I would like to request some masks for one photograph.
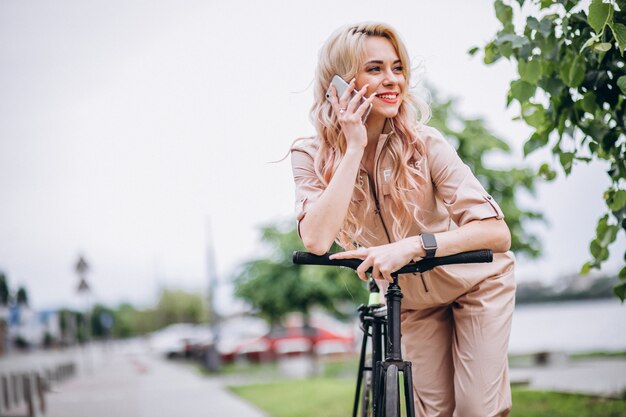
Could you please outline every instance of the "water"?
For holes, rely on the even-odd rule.
[[[518,305],[514,313],[510,347],[510,353],[529,353],[543,351],[581,352],[598,350],[609,351],[626,350],[626,304],[622,305],[619,300],[615,298],[602,300],[567,302]]]

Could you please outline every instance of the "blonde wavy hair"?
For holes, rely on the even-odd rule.
[[[401,62],[407,87],[402,93],[402,101],[397,115],[390,120],[392,132],[388,137],[384,149],[389,153],[393,165],[391,175],[388,180],[390,185],[390,201],[389,208],[393,222],[391,230],[394,239],[399,240],[406,237],[413,223],[418,222],[418,207],[403,197],[406,192],[419,192],[420,185],[426,181],[415,165],[424,154],[424,145],[417,135],[417,128],[428,121],[431,113],[428,104],[423,100],[409,91],[411,71],[410,60],[405,46],[397,32],[391,26],[381,23],[366,22],[340,28],[331,35],[320,50],[314,83],[314,103],[310,111],[310,118],[317,131],[318,151],[314,159],[315,172],[324,185],[328,185],[346,152],[346,141],[336,116],[325,96],[332,77],[336,74],[348,81],[356,76],[365,60],[365,42],[368,37],[384,37],[392,43]],[[358,244],[370,247],[371,232],[364,229],[357,219],[357,202],[353,199],[349,205],[344,224],[336,240],[344,249],[355,248]],[[373,204],[362,184],[357,183],[356,188],[366,201],[365,211],[371,210]]]

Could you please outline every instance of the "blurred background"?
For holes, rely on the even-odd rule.
[[[63,0],[54,2],[0,1],[0,298],[2,302],[1,367],[16,369],[46,360],[46,350],[57,353],[98,342],[141,358],[136,340],[149,341],[149,351],[158,356],[195,358],[211,372],[241,358],[258,363],[302,352],[352,357],[358,337],[353,308],[367,299],[354,274],[289,269],[288,254],[300,245],[293,233],[294,192],[289,159],[271,164],[285,156],[295,138],[315,134],[308,118],[317,52],[330,33],[343,24],[368,20],[388,22],[400,32],[413,59],[415,89],[430,100],[436,115],[433,121],[458,148],[472,140],[471,131],[480,139],[479,154],[465,153],[472,168],[490,167],[480,179],[499,189],[492,179],[514,167],[528,176],[528,183],[501,192],[519,232],[517,279],[520,287],[510,351],[523,369],[548,361],[563,363],[570,354],[626,352],[626,334],[621,330],[626,314],[611,290],[624,263],[626,237],[620,232],[602,269],[579,276],[605,205],[602,196],[609,184],[607,162],[578,163],[568,177],[558,168],[556,180],[547,183],[535,174],[542,163],[556,161],[544,148],[523,158],[523,146],[534,130],[516,118],[521,110],[518,102],[505,106],[511,80],[517,77],[517,64],[503,59],[487,67],[480,53],[471,57],[469,49],[486,45],[501,27],[491,1],[469,2],[458,0],[384,3],[371,1],[266,2],[166,1],[140,2]],[[92,378],[108,355],[98,347],[75,366],[92,370]],[[311,366],[293,361],[280,377],[307,374]],[[298,279],[305,283],[287,292],[263,290],[275,285],[285,288]],[[626,384],[614,388],[586,392],[621,396]],[[317,336],[314,341],[305,333],[313,327]],[[317,289],[315,277],[326,285],[326,290]],[[282,296],[292,304],[276,306]],[[532,378],[520,373],[520,382]]]

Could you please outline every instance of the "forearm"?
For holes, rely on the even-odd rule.
[[[509,250],[511,238],[508,227],[504,221],[493,218],[489,219],[472,221],[462,226],[457,229],[435,234],[438,245],[437,256],[445,256],[462,252],[481,249],[490,249],[495,253],[501,253]]]
[[[478,220],[470,222],[456,229],[444,232],[434,234],[437,241],[437,247],[436,256],[438,257],[450,255],[468,251],[483,249],[490,249],[495,253],[500,253],[505,252],[510,249],[511,239],[510,232],[506,224],[503,220],[493,219]],[[414,236],[407,239],[412,241],[416,252],[415,257],[423,257],[425,253],[420,240],[420,236]]]
[[[327,187],[317,201],[310,208],[300,223],[300,233],[305,247],[313,253],[322,254],[328,251],[343,224],[350,202],[364,149],[348,149]]]

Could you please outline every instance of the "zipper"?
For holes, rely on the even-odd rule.
[[[420,272],[419,271],[420,278],[424,288],[425,292],[428,293],[429,291],[429,289],[424,278],[422,273]]]
[[[376,208],[375,212],[379,217],[389,243],[392,243],[389,232],[383,218],[380,207],[379,201],[377,196],[378,172],[378,167],[380,159],[389,136],[389,134],[385,139],[380,152],[377,157],[374,164],[374,182],[370,177],[370,187],[373,193]]]
[[[387,239],[389,243],[392,243],[390,237],[389,233],[381,213],[379,202],[377,196],[376,190],[375,189],[376,187],[372,185],[372,181],[370,177],[370,188],[373,194],[375,205],[375,214],[377,214],[378,215],[386,235]]]

